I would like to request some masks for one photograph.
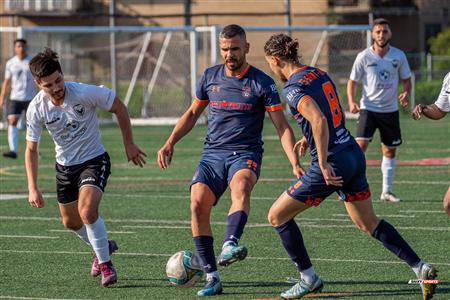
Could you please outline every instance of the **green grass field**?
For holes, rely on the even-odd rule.
[[[168,171],[160,171],[156,165],[156,153],[173,127],[134,127],[135,140],[148,153],[148,163],[143,170],[126,163],[119,129],[115,127],[102,127],[104,143],[112,159],[112,172],[101,207],[101,214],[106,222],[111,238],[118,241],[120,249],[113,257],[119,276],[119,283],[111,288],[100,288],[99,278],[93,279],[89,276],[91,260],[90,249],[72,233],[65,231],[59,219],[55,195],[54,148],[47,133],[42,137],[39,184],[46,197],[46,206],[42,209],[33,209],[28,205],[26,176],[23,165],[23,132],[21,132],[20,159],[13,161],[0,158],[0,213],[0,299],[195,299],[197,289],[178,289],[170,286],[165,276],[165,264],[170,255],[181,249],[194,249],[189,226],[189,183],[201,153],[206,126],[198,126],[176,146],[174,159]],[[419,286],[406,284],[414,275],[407,265],[401,262],[372,238],[357,230],[346,215],[344,205],[337,200],[337,196],[331,196],[318,207],[308,210],[298,218],[308,250],[316,269],[325,282],[324,292],[313,297],[321,299],[421,299]],[[219,299],[246,299],[277,298],[280,292],[291,286],[285,282],[287,277],[296,275],[296,270],[281,245],[278,236],[266,221],[267,210],[293,179],[289,164],[282,151],[270,120],[266,120],[265,136],[265,153],[260,181],[256,186],[252,195],[252,210],[242,242],[249,247],[249,258],[220,271],[224,284],[224,294]],[[381,172],[378,166],[368,166],[368,176],[374,198],[374,206],[377,214],[393,223],[423,259],[436,265],[440,272],[438,279],[442,280],[434,299],[450,299],[450,218],[443,213],[442,198],[449,185],[450,169],[448,164],[441,166],[398,166],[394,190],[404,201],[395,205],[377,202],[381,187]],[[448,117],[441,121],[422,120],[418,123],[404,117],[402,124],[404,143],[398,154],[398,160],[413,160],[450,157],[450,126]],[[212,221],[216,242],[216,255],[221,245],[230,198],[228,190],[213,211]],[[378,136],[370,147],[367,155],[368,159],[381,159]],[[0,133],[1,151],[6,150],[6,130]],[[21,199],[5,200],[5,194],[13,194]],[[355,121],[348,121],[348,127],[354,132]]]

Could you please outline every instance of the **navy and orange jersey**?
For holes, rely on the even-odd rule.
[[[345,120],[334,83],[324,71],[310,66],[306,66],[299,69],[293,74],[289,78],[284,87],[282,93],[290,107],[291,112],[300,127],[310,146],[310,150],[313,160],[317,160],[317,151],[312,132],[311,124],[302,116],[302,105],[307,101],[314,100],[327,120],[329,132],[328,153],[333,154],[338,152],[349,145],[356,142],[345,126]]]
[[[263,123],[266,111],[270,112],[282,109],[282,105],[273,79],[259,69],[249,65],[239,77],[226,76],[225,68],[223,64],[207,68],[197,85],[195,102],[199,105],[209,105],[208,118],[208,130],[205,142],[205,149],[240,150],[252,150],[262,152],[262,135]]]

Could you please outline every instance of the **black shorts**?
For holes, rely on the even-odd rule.
[[[356,140],[367,140],[372,141],[375,130],[379,129],[381,141],[385,146],[390,147],[396,147],[402,144],[399,116],[399,111],[392,112],[388,113],[382,113],[374,112],[366,110],[361,110],[359,116],[357,130]]]
[[[79,189],[83,186],[93,186],[99,189],[103,192],[106,186],[108,178],[110,174],[111,166],[109,154],[105,152],[105,153],[78,165],[68,166],[64,166],[57,163],[55,164],[56,171],[56,181],[57,199],[60,204],[67,204],[77,200],[79,195]]]
[[[7,115],[21,115],[22,111],[25,111],[25,114],[30,102],[31,101],[25,101],[9,100],[8,102],[7,111]]]

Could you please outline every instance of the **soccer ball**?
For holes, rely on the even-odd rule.
[[[203,271],[201,265],[199,256],[191,251],[187,250],[183,250],[176,253],[168,260],[166,267],[166,273],[170,283],[175,286],[184,288],[189,287],[193,287],[196,283],[200,281],[203,275]]]

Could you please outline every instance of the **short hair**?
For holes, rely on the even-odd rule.
[[[388,20],[383,18],[378,18],[373,21],[372,31],[376,25],[388,25],[390,28],[390,24]]]
[[[245,30],[240,26],[235,24],[231,24],[226,26],[225,26],[220,33],[220,38],[230,39],[236,36],[246,39],[246,35]]]
[[[298,62],[299,60],[298,50],[299,44],[297,39],[293,39],[289,36],[285,34],[281,33],[279,34],[275,34],[270,37],[265,44],[264,49],[265,55],[269,56],[275,56],[280,58],[280,59],[294,62]]]
[[[44,77],[48,76],[52,74],[56,71],[62,72],[60,64],[58,60],[58,54],[49,48],[45,47],[43,51],[35,55],[31,60],[29,64],[31,73],[35,79],[40,79]]]
[[[16,39],[15,39],[13,43],[13,45],[16,45],[16,43],[20,43],[19,42],[24,44],[25,46],[27,43],[28,42],[24,39],[20,38]]]

